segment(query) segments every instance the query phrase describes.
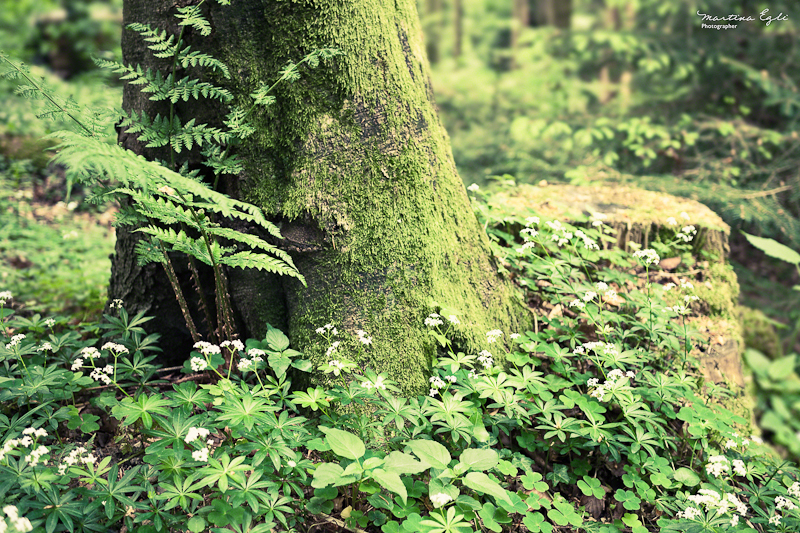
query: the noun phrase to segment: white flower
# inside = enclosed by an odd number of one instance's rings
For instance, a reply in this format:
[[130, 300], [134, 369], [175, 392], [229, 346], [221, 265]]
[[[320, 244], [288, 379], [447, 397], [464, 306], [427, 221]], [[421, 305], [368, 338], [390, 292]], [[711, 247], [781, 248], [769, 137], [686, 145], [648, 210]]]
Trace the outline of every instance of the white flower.
[[4, 305], [5, 304], [7, 300], [11, 300], [13, 297], [12, 293], [9, 291], [4, 291], [0, 292], [0, 305]]
[[327, 349], [326, 353], [326, 357], [330, 357], [335, 351], [337, 351], [339, 344], [340, 346], [340, 341], [336, 341], [332, 343], [332, 345]]
[[718, 477], [722, 475], [730, 470], [730, 466], [726, 457], [721, 455], [717, 455], [709, 458], [706, 468], [708, 474], [713, 476]]
[[515, 250], [519, 253], [523, 253], [527, 250], [533, 248], [535, 248], [536, 244], [537, 243], [530, 241], [528, 241], [524, 243], [522, 247], [518, 248]]
[[660, 259], [656, 251], [652, 249], [645, 249], [643, 250], [638, 250], [633, 253], [634, 257], [642, 259], [643, 263], [646, 265], [651, 264], [655, 264], [659, 263]]
[[526, 225], [529, 226], [535, 224], [540, 224], [540, 220], [538, 216], [534, 216], [526, 218]]
[[688, 507], [683, 511], [677, 513], [677, 518], [693, 519], [700, 516], [702, 513], [698, 508], [694, 507]]
[[52, 345], [48, 342], [44, 342], [42, 345], [37, 348], [37, 352], [48, 351], [52, 351], [53, 349]]
[[676, 219], [673, 217], [668, 217], [667, 220], [667, 224], [672, 226], [676, 226], [678, 224]]
[[684, 280], [680, 280], [680, 284], [682, 289], [691, 290], [695, 289], [692, 283]]
[[699, 300], [699, 297], [695, 295], [686, 295], [684, 296], [684, 300], [687, 304], [688, 303]]
[[685, 212], [681, 212], [679, 216], [685, 220], [689, 220], [690, 219], [689, 215]]
[[208, 462], [209, 453], [209, 449], [206, 447], [192, 452], [192, 458], [196, 461], [204, 462]]
[[800, 498], [800, 482], [794, 482], [788, 489], [788, 494], [796, 498]]
[[606, 379], [613, 382], [624, 377], [622, 370], [618, 369], [614, 369], [609, 372]]
[[56, 322], [54, 318], [47, 318], [44, 322], [44, 326], [52, 328], [55, 324]]
[[439, 392], [437, 389], [431, 388], [429, 392], [429, 394], [431, 397], [435, 397]]
[[327, 330], [335, 329], [332, 323], [329, 323], [324, 326], [323, 327]]
[[235, 350], [238, 351], [244, 351], [244, 345], [240, 340], [226, 341], [228, 340], [221, 342], [220, 347], [222, 348], [230, 346]]
[[517, 333], [513, 333], [509, 335], [509, 338], [512, 340], [514, 340], [521, 337], [521, 334]]
[[359, 337], [359, 341], [363, 344], [366, 345], [371, 345], [372, 343], [372, 337]]
[[734, 448], [738, 445], [737, 444], [734, 440], [730, 439], [729, 439], [724, 443], [725, 448], [730, 449]]
[[255, 348], [251, 348], [247, 350], [247, 353], [248, 357], [255, 359], [257, 357], [262, 357], [266, 354], [263, 350]]
[[596, 288], [600, 291], [606, 291], [610, 288], [609, 287], [606, 283], [601, 281], [596, 284]]
[[210, 431], [208, 429], [200, 427], [190, 427], [186, 437], [184, 439], [186, 443], [191, 443], [199, 438], [204, 439], [210, 435]]
[[451, 314], [451, 315], [448, 316], [447, 319], [451, 324], [456, 325], [460, 324], [460, 322], [456, 315]]
[[438, 314], [432, 313], [425, 319], [424, 324], [429, 327], [433, 327], [438, 326], [443, 324], [443, 322], [440, 318]]
[[386, 386], [384, 382], [384, 377], [382, 376], [378, 376], [376, 380], [374, 385], [376, 389], [381, 389], [386, 390]]
[[429, 379], [429, 381], [432, 385], [433, 388], [439, 389], [443, 388], [445, 385], [444, 381], [438, 376], [434, 376]]
[[599, 379], [597, 378], [591, 378], [587, 381], [587, 385], [590, 387], [594, 387], [598, 385], [599, 381]]
[[111, 309], [122, 308], [123, 304], [123, 300], [121, 299], [113, 299], [110, 305], [109, 306]]
[[777, 496], [775, 499], [776, 509], [782, 509], [784, 508], [790, 511], [797, 509], [797, 506], [792, 502], [786, 498], [782, 496]]
[[221, 353], [221, 348], [217, 345], [204, 341], [199, 341], [194, 344], [194, 348], [198, 349], [203, 355], [207, 356]]
[[472, 192], [474, 192], [478, 191], [480, 187], [475, 183], [473, 183], [466, 189]]
[[82, 358], [76, 358], [71, 367], [72, 372], [73, 371], [77, 371], [83, 366], [83, 362], [84, 362]]
[[291, 468], [293, 468], [297, 466], [297, 464], [295, 461], [291, 460], [290, 459], [287, 463], [287, 465]]
[[86, 347], [81, 350], [81, 355], [86, 358], [95, 359], [101, 357], [100, 352], [94, 347]]
[[675, 284], [670, 282], [671, 283], [664, 284], [662, 288], [664, 291], [668, 291], [677, 286]]
[[96, 381], [100, 381], [107, 385], [111, 384], [111, 378], [99, 368], [95, 368], [90, 374], [90, 377]]
[[627, 371], [625, 374], [626, 377], [630, 379], [634, 379], [636, 375], [635, 373], [631, 371]]
[[321, 328], [318, 328], [314, 331], [318, 334], [324, 334], [326, 330], [325, 329], [324, 327], [319, 327]]
[[500, 330], [495, 329], [495, 330], [488, 331], [486, 334], [488, 343], [493, 343], [497, 341], [497, 339], [503, 335], [503, 332]]
[[457, 381], [457, 377], [455, 375], [451, 375], [449, 376], [445, 376], [445, 380], [451, 383], [455, 383]]
[[777, 525], [780, 523], [781, 519], [781, 517], [777, 515], [774, 516], [773, 516], [769, 519], [769, 523], [772, 525]]
[[22, 340], [26, 338], [26, 334], [17, 334], [12, 337], [10, 342], [4, 346], [7, 349], [11, 349], [18, 345]]
[[239, 371], [243, 372], [251, 368], [252, 364], [252, 360], [248, 359], [240, 359], [237, 363], [237, 367]]
[[198, 357], [192, 357], [190, 360], [191, 369], [195, 372], [199, 372], [204, 370], [208, 367], [208, 363], [204, 358]]
[[453, 499], [448, 494], [442, 493], [437, 493], [430, 496], [430, 500], [436, 508], [441, 507]]
[[569, 307], [576, 307], [580, 309], [584, 309], [586, 304], [583, 301], [576, 299], [571, 302], [570, 301]]
[[584, 302], [588, 302], [592, 300], [596, 297], [597, 297], [597, 293], [596, 293], [592, 291], [587, 291], [582, 298]]
[[130, 351], [123, 345], [111, 342], [107, 342], [102, 346], [101, 350], [108, 350], [113, 352], [117, 352], [119, 354], [125, 353], [126, 355]]

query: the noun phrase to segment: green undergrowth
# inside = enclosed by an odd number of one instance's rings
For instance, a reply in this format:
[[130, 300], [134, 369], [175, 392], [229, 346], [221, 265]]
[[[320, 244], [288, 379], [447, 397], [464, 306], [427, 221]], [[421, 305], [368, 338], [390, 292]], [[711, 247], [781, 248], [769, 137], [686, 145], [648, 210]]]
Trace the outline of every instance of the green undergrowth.
[[99, 318], [104, 305], [111, 263], [109, 257], [114, 247], [114, 234], [109, 224], [98, 223], [107, 207], [95, 208], [90, 213], [78, 208], [78, 202], [65, 197], [64, 182], [52, 175], [41, 177], [35, 169], [18, 162], [10, 162], [0, 159], [0, 277], [4, 286], [15, 294], [15, 305], [29, 313], [69, 314], [79, 321], [95, 320]]
[[[381, 332], [350, 331], [339, 316], [311, 332], [327, 359], [315, 369], [279, 330], [268, 326], [265, 338], [196, 344], [178, 378], [156, 365], [158, 338], [143, 331], [148, 317], [129, 315], [120, 300], [98, 325], [73, 326], [65, 316], [20, 318], [8, 306], [14, 295], [1, 292], [0, 391], [0, 498], [9, 528], [50, 533], [65, 531], [304, 531], [339, 528], [386, 533], [550, 532], [745, 531], [796, 531], [799, 526], [800, 473], [794, 464], [781, 461], [757, 436], [742, 432], [749, 421], [707, 401], [698, 356], [708, 349], [706, 338], [692, 328], [692, 318], [704, 308], [693, 271], [677, 272], [675, 284], [657, 277], [659, 253], [651, 248], [630, 253], [598, 244], [609, 239], [602, 222], [582, 228], [542, 217], [495, 217], [485, 209], [481, 215], [506, 273], [526, 288], [537, 317], [534, 331], [485, 331], [489, 350], [465, 354], [451, 341], [454, 328], [461, 325], [457, 301], [429, 308], [425, 326], [441, 348], [432, 362], [429, 395], [405, 398], [381, 370], [354, 365]], [[693, 234], [688, 222], [661, 244], [663, 252], [682, 254], [689, 249]], [[327, 383], [298, 389], [291, 384], [302, 374], [315, 370], [329, 376]]]

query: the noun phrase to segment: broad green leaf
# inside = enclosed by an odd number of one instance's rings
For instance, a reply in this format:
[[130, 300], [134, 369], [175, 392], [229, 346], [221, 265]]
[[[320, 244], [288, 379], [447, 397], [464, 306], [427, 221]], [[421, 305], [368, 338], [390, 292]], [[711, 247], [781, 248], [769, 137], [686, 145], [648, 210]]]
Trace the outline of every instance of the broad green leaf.
[[446, 469], [451, 459], [449, 452], [444, 446], [436, 442], [428, 440], [413, 440], [406, 443], [419, 458], [424, 462], [428, 464], [432, 467], [441, 470]]
[[407, 492], [406, 488], [398, 474], [394, 472], [388, 472], [379, 468], [372, 471], [372, 478], [389, 491], [399, 495], [404, 504], [407, 502]]
[[485, 471], [493, 468], [497, 465], [499, 460], [497, 452], [491, 449], [474, 449], [470, 448], [463, 451], [459, 459], [461, 463], [465, 464], [470, 470], [481, 471]]
[[289, 340], [284, 333], [268, 324], [267, 325], [268, 330], [264, 340], [272, 350], [281, 352], [289, 348]]
[[428, 465], [417, 460], [412, 456], [403, 452], [393, 451], [386, 457], [384, 465], [387, 470], [393, 471], [399, 474], [416, 474], [425, 471], [428, 467]]
[[278, 378], [284, 376], [291, 363], [291, 359], [281, 354], [272, 354], [268, 356], [268, 361], [269, 365], [273, 370]]
[[[355, 481], [356, 478], [352, 476], [344, 476], [342, 467], [336, 464], [330, 463], [322, 463], [317, 466], [311, 484], [312, 487], [317, 488], [324, 488], [330, 485], [340, 485]], [[340, 482], [345, 481], [345, 483]]]
[[326, 441], [331, 446], [331, 450], [339, 456], [354, 460], [363, 456], [365, 452], [365, 447], [360, 438], [348, 432], [337, 429], [320, 426], [320, 430], [326, 434]]
[[196, 515], [188, 520], [187, 525], [188, 529], [194, 533], [199, 533], [203, 531], [206, 526], [206, 521], [202, 516]]
[[505, 490], [498, 483], [482, 472], [469, 472], [463, 479], [464, 485], [478, 492], [491, 495], [500, 500], [506, 501], [507, 503], [512, 504], [511, 500]]
[[692, 470], [688, 468], [683, 467], [676, 470], [673, 477], [677, 481], [681, 483], [686, 486], [695, 486], [699, 484], [701, 480], [699, 476]]
[[749, 234], [745, 232], [741, 232], [753, 246], [761, 250], [767, 255], [795, 265], [800, 265], [800, 254], [788, 247], [772, 239], [759, 237]]
[[767, 372], [770, 378], [776, 381], [779, 381], [789, 376], [794, 372], [796, 355], [791, 353], [790, 355], [783, 357], [769, 363], [769, 366]]

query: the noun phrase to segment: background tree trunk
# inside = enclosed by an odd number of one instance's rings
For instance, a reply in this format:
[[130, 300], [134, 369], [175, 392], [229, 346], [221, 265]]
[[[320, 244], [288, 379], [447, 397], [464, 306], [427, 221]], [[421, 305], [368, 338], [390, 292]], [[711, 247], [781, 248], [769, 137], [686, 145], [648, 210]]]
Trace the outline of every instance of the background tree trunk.
[[[422, 323], [435, 302], [457, 310], [461, 324], [454, 329], [460, 348], [474, 353], [488, 347], [499, 361], [503, 357], [496, 345], [486, 345], [485, 331], [496, 328], [508, 333], [525, 331], [529, 323], [528, 311], [509, 282], [498, 277], [486, 236], [476, 221], [453, 161], [448, 138], [436, 112], [414, 0], [390, 1], [385, 0], [284, 2], [257, 0], [240, 0], [232, 6], [206, 5], [215, 32], [207, 39], [186, 30], [192, 48], [206, 50], [228, 64], [233, 78], [229, 88], [243, 101], [262, 83], [272, 83], [288, 61], [297, 61], [315, 49], [334, 46], [346, 54], [305, 74], [299, 82], [278, 88], [276, 105], [254, 117], [257, 133], [238, 149], [247, 167], [243, 173], [224, 182], [220, 188], [231, 195], [253, 203], [281, 225], [285, 246], [308, 283], [307, 289], [295, 280], [242, 271], [228, 272], [232, 295], [245, 336], [262, 336], [267, 322], [287, 328], [295, 346], [317, 363], [325, 363], [327, 345], [313, 330], [332, 321], [340, 331], [339, 357], [352, 357], [362, 367], [387, 372], [405, 393], [422, 393], [436, 344]], [[113, 265], [111, 298], [123, 298], [130, 311], [142, 308], [159, 315], [157, 327], [178, 331], [169, 321], [179, 313], [167, 311], [169, 286], [154, 273], [136, 268], [128, 235], [121, 232]], [[125, 0], [124, 23], [137, 21], [174, 29], [172, 1]], [[122, 44], [126, 62], [154, 65], [136, 36], [127, 31]], [[125, 109], [153, 109], [152, 103], [135, 91], [125, 89]], [[373, 336], [373, 344], [361, 355], [352, 333], [361, 328]], [[213, 107], [186, 110], [207, 120]], [[127, 147], [143, 152], [133, 139], [122, 136]]]

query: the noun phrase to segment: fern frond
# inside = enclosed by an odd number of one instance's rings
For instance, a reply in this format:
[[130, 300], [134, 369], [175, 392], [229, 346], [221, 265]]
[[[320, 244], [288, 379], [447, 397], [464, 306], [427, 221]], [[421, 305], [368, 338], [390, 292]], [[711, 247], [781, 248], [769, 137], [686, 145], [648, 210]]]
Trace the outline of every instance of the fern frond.
[[186, 46], [178, 55], [178, 60], [182, 68], [194, 67], [197, 66], [211, 68], [214, 70], [220, 71], [226, 79], [230, 79], [230, 75], [228, 67], [222, 62], [211, 56], [198, 51], [190, 52], [190, 47]]
[[171, 146], [176, 153], [180, 153], [184, 147], [190, 150], [195, 143], [200, 147], [213, 141], [219, 144], [225, 144], [231, 141], [231, 134], [218, 128], [212, 127], [205, 124], [195, 124], [195, 119], [192, 119], [181, 127], [175, 127], [174, 131], [176, 132], [171, 139]]
[[183, 231], [177, 232], [171, 228], [163, 228], [151, 225], [137, 229], [134, 231], [148, 234], [165, 244], [172, 250], [178, 251], [194, 257], [210, 266], [215, 263], [219, 263], [224, 254], [233, 250], [230, 248], [224, 248], [217, 242], [211, 242], [211, 255], [209, 255], [209, 250], [202, 238], [193, 238], [189, 236]]
[[233, 99], [233, 95], [226, 89], [218, 87], [210, 83], [186, 77], [173, 81], [173, 75], [171, 74], [166, 78], [164, 86], [153, 95], [164, 96], [158, 99], [169, 99], [172, 103], [176, 103], [181, 99], [187, 102], [191, 96], [195, 99], [199, 99], [201, 95], [206, 98], [219, 100], [224, 103], [228, 103]]
[[199, 217], [196, 219], [189, 210], [183, 208], [179, 203], [163, 197], [156, 197], [145, 194], [133, 192], [130, 196], [136, 204], [138, 210], [144, 215], [153, 220], [157, 220], [163, 224], [170, 225], [178, 223], [182, 223], [191, 228], [200, 229], [199, 223], [205, 230], [207, 225], [205, 217]]
[[128, 29], [138, 32], [143, 37], [146, 42], [153, 43], [146, 46], [153, 51], [155, 57], [162, 58], [173, 57], [175, 50], [175, 36], [167, 34], [165, 30], [154, 29], [150, 26], [146, 24], [136, 23], [132, 23], [127, 26]]
[[225, 174], [236, 175], [243, 171], [244, 167], [241, 161], [237, 155], [226, 155], [220, 146], [216, 145], [208, 145], [201, 152], [205, 159], [204, 164], [213, 170], [216, 175]]
[[152, 242], [147, 240], [140, 240], [135, 247], [135, 251], [137, 258], [137, 264], [140, 266], [144, 266], [151, 263], [159, 263], [164, 264], [166, 260], [161, 252], [159, 246]]
[[211, 34], [212, 29], [210, 24], [203, 15], [198, 5], [193, 5], [189, 6], [178, 8], [176, 16], [180, 21], [178, 24], [182, 26], [190, 26], [199, 31], [202, 36], [207, 36]]
[[229, 228], [217, 227], [205, 229], [209, 234], [227, 239], [244, 244], [253, 249], [261, 249], [276, 255], [293, 268], [296, 268], [289, 254], [283, 250], [254, 235], [240, 232]]
[[294, 277], [301, 281], [307, 287], [304, 277], [295, 269], [288, 268], [284, 262], [263, 254], [258, 254], [248, 251], [243, 251], [231, 255], [220, 257], [220, 263], [231, 267], [247, 269], [248, 268], [254, 268], [260, 270], [264, 270], [278, 274]]

